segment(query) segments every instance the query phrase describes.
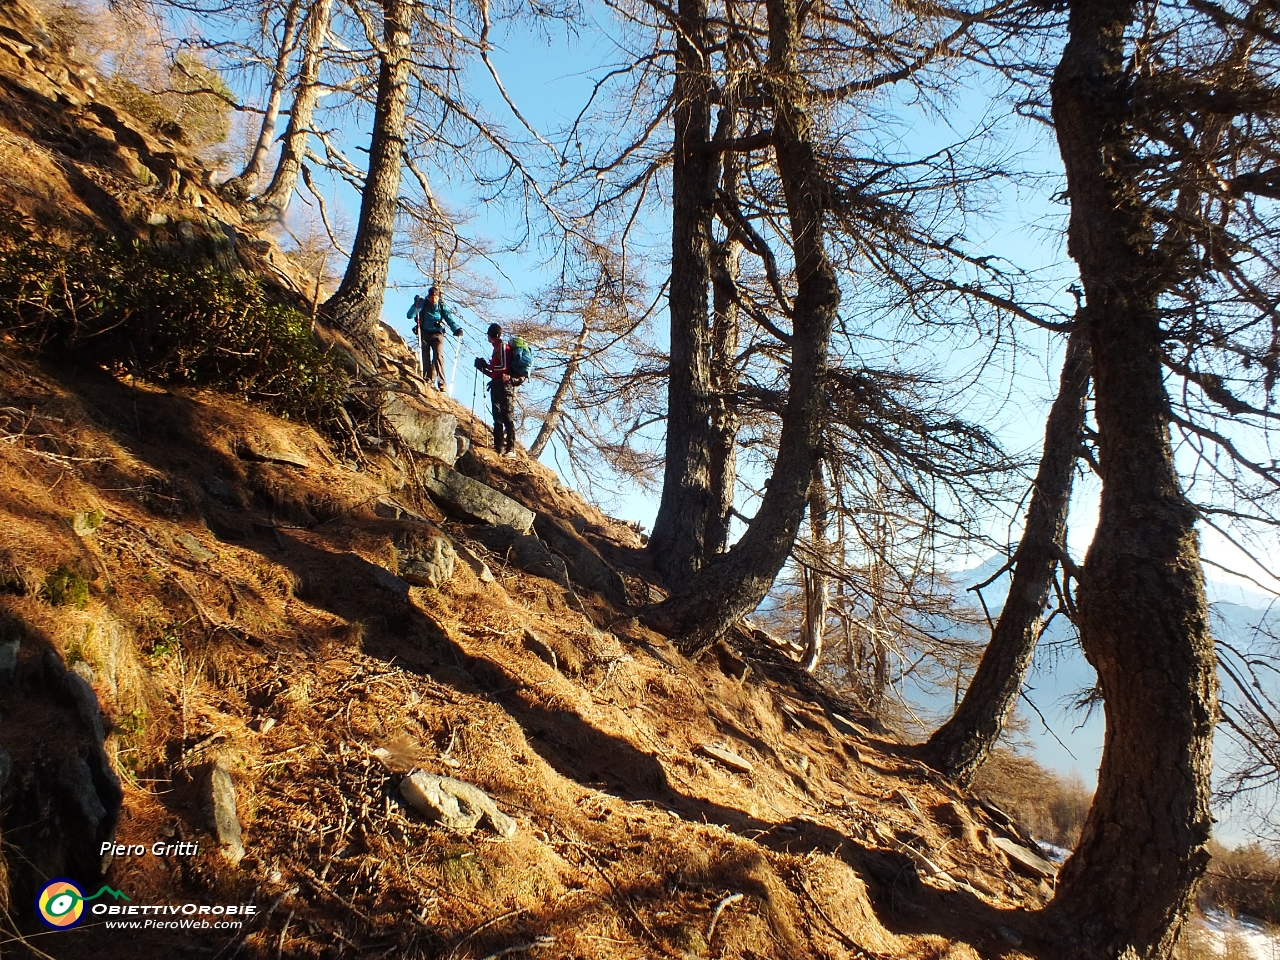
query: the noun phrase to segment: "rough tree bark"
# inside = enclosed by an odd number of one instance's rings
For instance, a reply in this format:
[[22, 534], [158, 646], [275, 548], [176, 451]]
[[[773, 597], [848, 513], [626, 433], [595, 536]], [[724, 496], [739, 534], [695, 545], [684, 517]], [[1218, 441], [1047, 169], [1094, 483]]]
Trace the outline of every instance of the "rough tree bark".
[[240, 203], [250, 195], [262, 173], [274, 138], [282, 97], [288, 81], [288, 66], [297, 45], [299, 22], [302, 10], [302, 0], [289, 0], [282, 25], [282, 36], [273, 69], [259, 135], [250, 158], [241, 172], [223, 183], [219, 188], [219, 194], [232, 202]]
[[1024, 532], [1013, 558], [1013, 573], [1007, 598], [980, 663], [955, 714], [924, 743], [921, 757], [931, 766], [962, 784], [969, 784], [991, 752], [1018, 697], [1042, 628], [1042, 619], [1060, 552], [1065, 548], [1064, 537], [1075, 468], [1083, 433], [1090, 364], [1087, 333], [1081, 322], [1069, 336], [1058, 392], [1047, 419], [1044, 444], [1027, 514]]
[[376, 353], [374, 330], [379, 320], [391, 255], [400, 186], [406, 122], [406, 109], [411, 68], [411, 0], [383, 0], [384, 48], [381, 53], [369, 166], [363, 190], [357, 232], [345, 273], [337, 292], [323, 305], [321, 313], [371, 355]]
[[769, 38], [768, 80], [774, 100], [774, 148], [788, 214], [797, 283], [787, 402], [773, 471], [759, 508], [743, 536], [729, 552], [711, 559], [704, 569], [681, 583], [668, 600], [647, 612], [648, 623], [672, 637], [687, 654], [705, 648], [761, 602], [792, 549], [806, 508], [814, 462], [819, 454], [823, 431], [824, 390], [830, 337], [841, 298], [838, 283], [824, 246], [823, 198], [827, 191], [815, 155], [805, 82], [798, 67], [799, 27], [795, 0], [768, 0]]
[[328, 34], [333, 0], [318, 0], [308, 13], [307, 37], [287, 126], [281, 141], [281, 152], [270, 184], [253, 202], [256, 219], [276, 220], [283, 216], [295, 190], [305, 152], [315, 107], [319, 99], [319, 71]]
[[1163, 380], [1158, 299], [1167, 276], [1155, 251], [1152, 224], [1138, 191], [1133, 108], [1123, 35], [1138, 11], [1138, 3], [1113, 0], [1072, 0], [1069, 6], [1069, 39], [1051, 84], [1053, 115], [1070, 194], [1069, 252], [1078, 264], [1085, 297], [1083, 312], [1090, 339], [1103, 486], [1098, 527], [1082, 571], [1078, 599], [1082, 646], [1098, 674], [1107, 718], [1098, 788], [1078, 846], [1061, 871], [1057, 894], [1042, 914], [1044, 943], [1069, 958], [1167, 958], [1192, 905], [1193, 887], [1208, 863], [1210, 753], [1216, 702], [1214, 656], [1195, 529], [1196, 513], [1181, 492], [1168, 432], [1168, 398]]
[[708, 325], [708, 296], [713, 210], [720, 166], [719, 157], [707, 148], [710, 139], [712, 79], [710, 74], [707, 0], [679, 0], [675, 63], [671, 280], [668, 294], [670, 313], [670, 351], [663, 491], [648, 547], [656, 568], [672, 586], [684, 582], [702, 566], [706, 552], [707, 518], [711, 511], [710, 460], [710, 341]]
[[728, 549], [737, 473], [737, 439], [739, 419], [733, 396], [738, 389], [739, 375], [737, 356], [740, 330], [738, 305], [734, 296], [742, 249], [735, 239], [727, 238], [716, 243], [712, 256], [713, 320], [712, 324], [710, 422], [710, 508], [704, 546], [704, 557], [711, 557]]
[[[714, 243], [711, 255], [712, 317], [710, 352], [710, 477], [711, 505], [704, 546], [705, 558], [723, 553], [728, 547], [736, 483], [738, 415], [734, 398], [739, 386], [738, 350], [740, 335], [737, 289], [742, 249], [742, 244], [732, 232], [723, 239]], [[723, 191], [736, 205], [741, 163], [731, 152], [724, 157], [721, 181]], [[716, 138], [735, 138], [738, 134], [737, 109], [732, 102], [721, 108]]]

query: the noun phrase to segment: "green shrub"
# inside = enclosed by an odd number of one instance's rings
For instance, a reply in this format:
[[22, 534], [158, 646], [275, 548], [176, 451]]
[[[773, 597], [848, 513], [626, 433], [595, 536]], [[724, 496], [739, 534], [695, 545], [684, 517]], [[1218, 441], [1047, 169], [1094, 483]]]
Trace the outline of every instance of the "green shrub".
[[67, 356], [134, 373], [154, 382], [179, 382], [232, 392], [260, 402], [278, 414], [322, 424], [334, 420], [345, 391], [346, 377], [339, 364], [316, 344], [308, 317], [293, 307], [269, 301], [257, 279], [234, 277], [212, 265], [194, 264], [174, 254], [137, 242], [125, 243], [113, 238], [73, 249], [25, 233], [11, 221], [0, 225], [0, 330], [48, 353]]

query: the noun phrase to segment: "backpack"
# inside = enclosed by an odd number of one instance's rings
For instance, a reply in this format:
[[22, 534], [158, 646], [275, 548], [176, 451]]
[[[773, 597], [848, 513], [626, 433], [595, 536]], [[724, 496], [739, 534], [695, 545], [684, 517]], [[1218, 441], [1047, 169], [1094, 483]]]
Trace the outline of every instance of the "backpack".
[[534, 367], [534, 348], [521, 337], [515, 337], [510, 342], [510, 360], [509, 375], [516, 380], [526, 380], [532, 375]]

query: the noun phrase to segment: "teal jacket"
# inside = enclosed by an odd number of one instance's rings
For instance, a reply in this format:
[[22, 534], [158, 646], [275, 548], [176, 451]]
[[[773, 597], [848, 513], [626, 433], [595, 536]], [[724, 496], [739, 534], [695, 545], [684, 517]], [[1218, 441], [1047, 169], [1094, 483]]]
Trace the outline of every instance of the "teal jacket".
[[425, 299], [418, 304], [412, 305], [406, 315], [407, 319], [416, 319], [420, 335], [431, 335], [444, 333], [446, 323], [454, 335], [459, 335], [462, 329], [455, 321], [447, 306], [442, 299], [438, 299], [434, 307], [428, 305]]

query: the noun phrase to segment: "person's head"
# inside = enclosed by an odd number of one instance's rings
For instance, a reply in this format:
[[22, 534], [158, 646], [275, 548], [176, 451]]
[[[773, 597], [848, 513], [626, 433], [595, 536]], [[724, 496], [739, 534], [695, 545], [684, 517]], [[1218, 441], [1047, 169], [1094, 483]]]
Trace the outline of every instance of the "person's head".
[[432, 285], [428, 290], [427, 297], [427, 302], [434, 304], [439, 299], [439, 292], [436, 286]]
[[496, 344], [501, 343], [502, 333], [502, 329], [500, 325], [496, 323], [491, 323], [487, 330], [487, 337], [491, 343]]

